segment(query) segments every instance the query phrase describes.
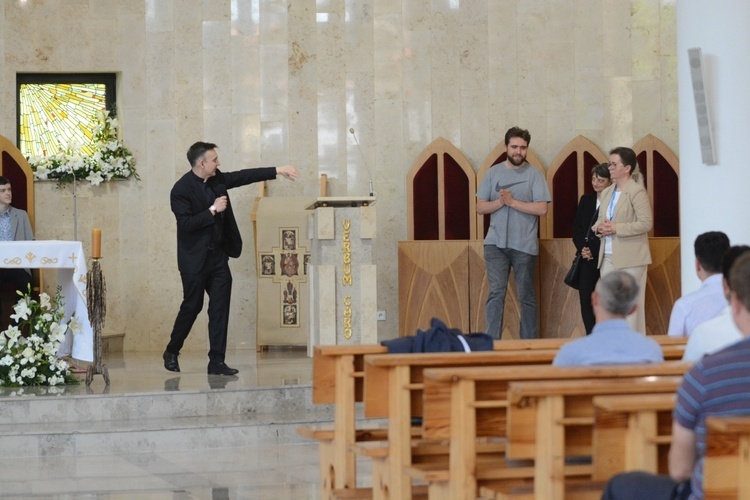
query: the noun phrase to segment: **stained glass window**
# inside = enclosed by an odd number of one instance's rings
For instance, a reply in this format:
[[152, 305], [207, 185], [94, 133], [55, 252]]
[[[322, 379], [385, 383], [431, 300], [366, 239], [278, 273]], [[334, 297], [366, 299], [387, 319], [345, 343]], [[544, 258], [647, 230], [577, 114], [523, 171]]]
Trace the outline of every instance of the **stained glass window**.
[[100, 120], [97, 115], [103, 109], [113, 109], [115, 74], [69, 75], [19, 74], [17, 79], [18, 99], [18, 148], [27, 157], [53, 155], [73, 143], [83, 146], [83, 151], [89, 153], [87, 146], [92, 140], [94, 127]]

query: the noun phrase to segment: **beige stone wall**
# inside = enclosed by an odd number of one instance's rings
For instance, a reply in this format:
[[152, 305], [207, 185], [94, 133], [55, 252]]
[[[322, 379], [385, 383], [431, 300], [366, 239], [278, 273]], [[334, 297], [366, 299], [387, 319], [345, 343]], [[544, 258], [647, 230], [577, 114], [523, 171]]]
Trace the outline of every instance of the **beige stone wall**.
[[[300, 182], [272, 181], [267, 188], [270, 196], [317, 195], [319, 174], [328, 174], [330, 195], [366, 195], [369, 173], [348, 129], [353, 126], [375, 183], [379, 237], [373, 250], [378, 268], [378, 308], [387, 310], [388, 320], [379, 324], [380, 339], [395, 336], [397, 317], [397, 241], [406, 238], [404, 179], [414, 157], [435, 138], [442, 135], [462, 150], [475, 169], [512, 124], [530, 129], [534, 151], [547, 165], [567, 141], [582, 133], [604, 150], [617, 145], [630, 145], [650, 132], [678, 151], [675, 19], [674, 0], [364, 0], [352, 1], [271, 0], [4, 0], [0, 16], [0, 134], [15, 139], [15, 76], [17, 72], [118, 72], [118, 106], [125, 143], [137, 156], [141, 181], [78, 188], [78, 236], [89, 249], [91, 226], [103, 227], [103, 262], [109, 293], [106, 332], [126, 332], [126, 350], [162, 350], [182, 296], [176, 265], [175, 221], [168, 206], [172, 183], [188, 168], [184, 153], [195, 140], [218, 142], [223, 170], [293, 163], [304, 173]], [[255, 268], [250, 213], [257, 186], [232, 192], [245, 242], [244, 256], [232, 262], [234, 285], [229, 347], [255, 346]], [[36, 188], [38, 239], [73, 239], [73, 202], [71, 190], [40, 183]], [[186, 348], [206, 349], [205, 312], [198, 320]]]

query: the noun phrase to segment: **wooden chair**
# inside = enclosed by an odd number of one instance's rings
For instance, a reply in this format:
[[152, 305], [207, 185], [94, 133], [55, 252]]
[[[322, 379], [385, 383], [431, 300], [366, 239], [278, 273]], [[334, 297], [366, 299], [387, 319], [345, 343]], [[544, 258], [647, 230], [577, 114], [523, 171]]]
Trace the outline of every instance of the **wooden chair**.
[[[11, 184], [13, 192], [12, 206], [25, 210], [28, 214], [34, 235], [36, 234], [35, 221], [34, 186], [34, 175], [28, 162], [17, 147], [6, 137], [0, 136], [0, 175], [7, 177]], [[13, 305], [17, 303], [18, 297], [12, 284], [5, 283], [0, 289], [0, 328], [7, 328]], [[41, 270], [32, 270], [32, 290], [38, 293], [43, 289], [43, 278]]]

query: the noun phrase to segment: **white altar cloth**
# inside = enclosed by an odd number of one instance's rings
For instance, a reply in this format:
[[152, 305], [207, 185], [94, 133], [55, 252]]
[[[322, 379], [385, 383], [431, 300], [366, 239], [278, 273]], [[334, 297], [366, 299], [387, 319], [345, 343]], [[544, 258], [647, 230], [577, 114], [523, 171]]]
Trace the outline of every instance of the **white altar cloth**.
[[87, 309], [87, 265], [82, 243], [77, 241], [50, 241], [26, 241], [0, 242], [0, 268], [51, 268], [58, 269], [58, 282], [64, 302], [66, 321], [74, 314], [83, 330], [73, 336], [69, 330], [58, 352], [59, 357], [71, 355], [76, 359], [93, 363], [93, 332]]

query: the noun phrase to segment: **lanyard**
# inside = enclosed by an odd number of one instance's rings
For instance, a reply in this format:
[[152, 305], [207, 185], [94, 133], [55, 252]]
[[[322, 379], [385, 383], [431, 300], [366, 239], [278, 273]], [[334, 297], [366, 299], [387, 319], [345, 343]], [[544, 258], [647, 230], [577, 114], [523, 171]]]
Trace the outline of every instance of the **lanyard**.
[[613, 191], [612, 197], [611, 197], [607, 212], [607, 216], [608, 220], [612, 220], [613, 216], [616, 199], [618, 197], [617, 194], [616, 187]]

